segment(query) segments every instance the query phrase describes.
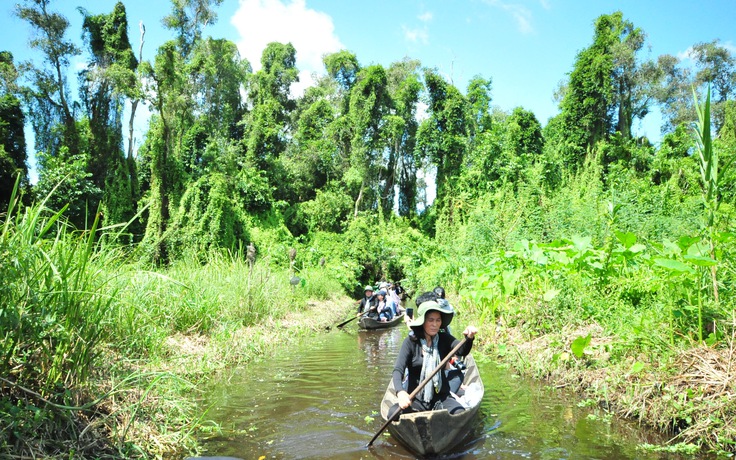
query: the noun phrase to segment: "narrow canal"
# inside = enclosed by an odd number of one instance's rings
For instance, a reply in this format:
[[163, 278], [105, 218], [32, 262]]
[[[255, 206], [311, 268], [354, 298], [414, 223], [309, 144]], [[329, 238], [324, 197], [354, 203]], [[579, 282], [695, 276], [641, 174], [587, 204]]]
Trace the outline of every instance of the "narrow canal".
[[[221, 424], [222, 432], [201, 441], [209, 456], [230, 456], [248, 459], [408, 459], [416, 457], [387, 434], [380, 437], [370, 449], [364, 447], [383, 423], [378, 411], [399, 347], [406, 334], [405, 327], [379, 331], [359, 331], [352, 323], [343, 331], [335, 331], [305, 340], [298, 346], [274, 354], [267, 359], [228, 373], [208, 391], [203, 403], [210, 408], [206, 418]], [[476, 357], [486, 392], [473, 430], [464, 443], [439, 458], [452, 459], [650, 459], [679, 458], [669, 454], [652, 453], [637, 448], [643, 443], [656, 443], [662, 440], [631, 423], [608, 417], [606, 413], [596, 408], [584, 407], [577, 398], [516, 377], [513, 373]]]

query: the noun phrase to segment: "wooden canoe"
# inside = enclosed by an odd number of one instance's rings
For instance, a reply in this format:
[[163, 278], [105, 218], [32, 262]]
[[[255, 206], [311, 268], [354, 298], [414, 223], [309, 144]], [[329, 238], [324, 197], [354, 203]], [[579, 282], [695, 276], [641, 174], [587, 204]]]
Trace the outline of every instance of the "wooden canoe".
[[[477, 403], [458, 414], [450, 415], [446, 409], [441, 410], [401, 414], [398, 420], [387, 425], [388, 431], [403, 445], [418, 455], [435, 454], [441, 454], [455, 446], [470, 432], [471, 424], [480, 406], [484, 389], [476, 364], [471, 355], [464, 358], [467, 367], [463, 384], [471, 387]], [[390, 408], [398, 401], [391, 381], [381, 403], [380, 412], [384, 421], [388, 419]]]
[[360, 328], [367, 329], [375, 329], [388, 328], [396, 326], [404, 321], [405, 314], [401, 313], [393, 318], [392, 320], [386, 322], [382, 322], [374, 318], [366, 316], [360, 318], [359, 323]]

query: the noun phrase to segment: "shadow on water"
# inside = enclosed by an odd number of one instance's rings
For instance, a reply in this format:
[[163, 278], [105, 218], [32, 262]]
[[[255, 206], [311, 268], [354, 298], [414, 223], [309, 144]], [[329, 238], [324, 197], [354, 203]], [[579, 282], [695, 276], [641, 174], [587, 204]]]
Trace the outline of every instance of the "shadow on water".
[[[412, 459], [416, 457], [387, 434], [382, 435], [369, 450], [366, 444], [383, 423], [378, 410], [400, 346], [407, 332], [403, 327], [388, 330], [361, 331], [351, 328], [311, 338], [260, 361], [226, 374], [207, 391], [203, 404], [209, 407], [208, 418], [221, 425], [222, 432], [200, 440], [206, 455], [229, 456], [247, 459]], [[464, 440], [452, 451], [434, 458], [449, 459], [658, 459], [678, 457], [641, 451], [638, 446], [643, 443], [663, 443], [661, 439], [630, 423], [607, 417], [603, 411], [578, 407], [578, 400], [568, 395], [519, 378], [490, 362], [482, 362], [476, 357], [486, 391], [476, 422]]]

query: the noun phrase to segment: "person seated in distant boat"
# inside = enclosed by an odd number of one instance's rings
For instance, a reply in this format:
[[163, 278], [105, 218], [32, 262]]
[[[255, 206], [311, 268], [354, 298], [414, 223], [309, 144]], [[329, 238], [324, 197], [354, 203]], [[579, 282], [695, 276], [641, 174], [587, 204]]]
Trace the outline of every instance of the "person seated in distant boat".
[[387, 294], [389, 298], [393, 303], [395, 316], [401, 314], [403, 311], [401, 307], [401, 300], [397, 291], [397, 287], [395, 283], [389, 281], [387, 289]]
[[364, 297], [358, 302], [358, 316], [365, 315], [369, 317], [377, 317], [376, 306], [376, 298], [374, 295], [373, 286], [367, 285], [364, 289]]
[[384, 322], [388, 322], [394, 318], [394, 308], [391, 300], [388, 298], [387, 293], [384, 289], [380, 289], [376, 295], [377, 300], [376, 305], [376, 310], [378, 313], [379, 321]]
[[[397, 395], [398, 403], [391, 408], [390, 415], [399, 407], [408, 412], [446, 409], [452, 414], [465, 410], [464, 406], [450, 395], [450, 385], [443, 372], [438, 372], [412, 400], [408, 397], [419, 385], [440, 363], [460, 341], [441, 329], [449, 325], [453, 316], [451, 311], [433, 300], [420, 303], [415, 319], [408, 323], [413, 332], [403, 342], [396, 361], [392, 376], [394, 388], [398, 389]], [[464, 357], [470, 352], [477, 329], [473, 326], [468, 326], [463, 332], [467, 340], [456, 354]], [[406, 369], [408, 372], [407, 388], [403, 390], [402, 381]]]

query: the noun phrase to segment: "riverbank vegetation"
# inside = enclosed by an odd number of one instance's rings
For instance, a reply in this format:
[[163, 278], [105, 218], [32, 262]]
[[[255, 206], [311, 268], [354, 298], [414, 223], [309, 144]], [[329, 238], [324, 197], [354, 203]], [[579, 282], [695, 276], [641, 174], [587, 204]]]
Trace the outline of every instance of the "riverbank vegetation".
[[[490, 78], [474, 77], [464, 92], [427, 64], [412, 60], [365, 66], [347, 49], [324, 57], [325, 73], [298, 98], [289, 91], [298, 76], [293, 45], [273, 42], [264, 49], [261, 69], [255, 72], [230, 41], [203, 36], [204, 27], [215, 20], [218, 1], [174, 2], [166, 22], [177, 38], [160, 46], [148, 60], [130, 44], [124, 2], [108, 13], [84, 13], [84, 50], [67, 38], [68, 22], [46, 1], [23, 2], [15, 12], [32, 27], [43, 62], [17, 65], [10, 53], [0, 53], [0, 203], [5, 211], [0, 242], [0, 351], [0, 453], [69, 457], [164, 457], [196, 450], [194, 438], [205, 417], [192, 406], [196, 383], [222, 367], [247, 362], [293, 334], [312, 333], [351, 310], [344, 297], [360, 295], [362, 284], [397, 279], [413, 291], [444, 285], [461, 314], [477, 318], [485, 350], [524, 373], [578, 390], [605, 408], [670, 433], [676, 445], [733, 453], [734, 399], [734, 185], [736, 60], [717, 40], [693, 45], [693, 68], [670, 56], [644, 59], [646, 34], [617, 11], [596, 19], [590, 46], [580, 51], [558, 94], [560, 113], [543, 125], [530, 110], [493, 107]], [[632, 126], [655, 106], [664, 114], [663, 138], [659, 146], [633, 134]], [[146, 138], [138, 150], [124, 141], [123, 122], [134, 123], [138, 104], [151, 108]], [[74, 103], [66, 76], [70, 57], [84, 53], [88, 60]], [[39, 182], [29, 183], [24, 124], [34, 129]], [[420, 102], [427, 104], [426, 116], [417, 116]]]

